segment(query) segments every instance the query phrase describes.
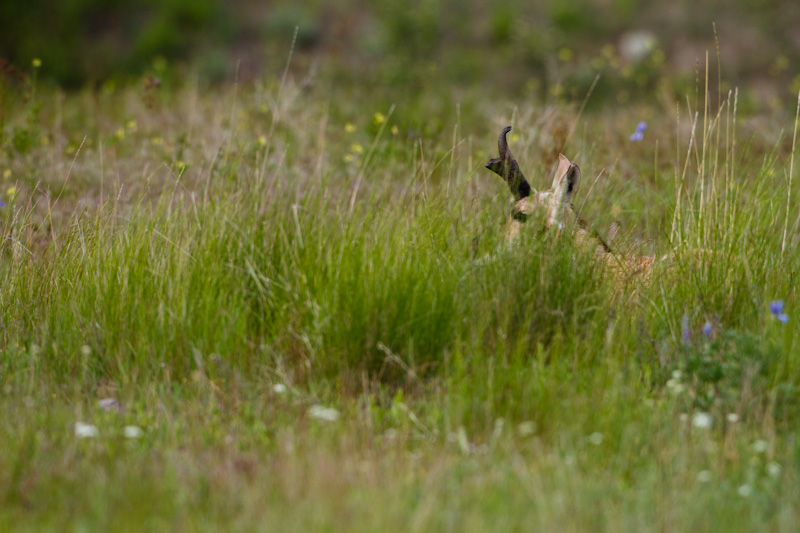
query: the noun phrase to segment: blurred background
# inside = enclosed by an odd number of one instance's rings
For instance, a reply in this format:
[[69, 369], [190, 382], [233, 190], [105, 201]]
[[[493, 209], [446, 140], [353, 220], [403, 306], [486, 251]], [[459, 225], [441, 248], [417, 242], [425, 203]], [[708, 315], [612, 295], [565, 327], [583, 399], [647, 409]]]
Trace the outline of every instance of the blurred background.
[[175, 85], [188, 78], [209, 85], [237, 79], [244, 81], [282, 74], [296, 27], [297, 40], [291, 65], [296, 74], [334, 88], [337, 83], [379, 87], [388, 92], [419, 91], [431, 86], [478, 87], [513, 98], [562, 98], [582, 101], [597, 78], [590, 105], [633, 102], [645, 98], [662, 98], [670, 102], [691, 92], [705, 76], [705, 55], [710, 54], [710, 78], [717, 80], [717, 50], [721, 58], [722, 93], [738, 85], [741, 106], [774, 107], [789, 103], [792, 108], [800, 85], [800, 3], [795, 0], [674, 0], [666, 3], [637, 0], [509, 0], [492, 5], [474, 0], [295, 1], [217, 0], [32, 0], [0, 2], [0, 54], [6, 73], [28, 72], [33, 59], [41, 59], [40, 80], [68, 89], [92, 86], [105, 90], [148, 74]]

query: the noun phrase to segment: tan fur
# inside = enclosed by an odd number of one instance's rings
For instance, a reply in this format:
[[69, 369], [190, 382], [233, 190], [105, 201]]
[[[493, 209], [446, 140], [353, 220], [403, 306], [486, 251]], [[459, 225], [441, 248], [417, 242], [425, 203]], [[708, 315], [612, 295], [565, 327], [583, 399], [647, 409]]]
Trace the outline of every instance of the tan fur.
[[590, 227], [588, 223], [577, 216], [572, 205], [572, 200], [580, 182], [581, 175], [580, 168], [560, 153], [551, 188], [545, 191], [537, 191], [529, 186], [508, 148], [505, 136], [511, 128], [505, 128], [501, 134], [499, 140], [500, 157], [490, 161], [486, 167], [506, 179], [516, 197], [521, 196], [520, 190], [527, 195], [518, 199], [515, 203], [511, 213], [507, 218], [505, 232], [507, 242], [516, 240], [525, 226], [541, 227], [542, 223], [545, 229], [554, 228], [559, 231], [566, 230], [572, 232], [577, 242], [592, 247], [598, 259], [606, 265], [608, 271], [621, 281], [635, 278], [647, 284], [656, 261], [654, 256], [638, 256], [626, 257], [614, 253], [604, 240]]

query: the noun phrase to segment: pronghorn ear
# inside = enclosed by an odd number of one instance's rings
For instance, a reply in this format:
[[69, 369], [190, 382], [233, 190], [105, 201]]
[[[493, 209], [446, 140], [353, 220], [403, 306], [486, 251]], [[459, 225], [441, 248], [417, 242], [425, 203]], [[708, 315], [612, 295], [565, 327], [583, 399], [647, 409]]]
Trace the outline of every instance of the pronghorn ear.
[[554, 176], [552, 189], [554, 194], [562, 203], [571, 203], [572, 197], [580, 184], [581, 174], [580, 168], [576, 165], [571, 163], [567, 157], [559, 153], [559, 163]]

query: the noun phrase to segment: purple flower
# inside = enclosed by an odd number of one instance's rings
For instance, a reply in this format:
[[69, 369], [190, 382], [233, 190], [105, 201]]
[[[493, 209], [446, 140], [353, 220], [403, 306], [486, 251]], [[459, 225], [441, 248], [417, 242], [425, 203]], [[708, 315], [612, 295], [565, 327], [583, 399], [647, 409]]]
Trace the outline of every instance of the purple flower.
[[681, 339], [684, 344], [688, 344], [690, 341], [689, 318], [688, 314], [684, 314], [681, 319]]
[[713, 331], [713, 327], [710, 321], [706, 321], [703, 326], [702, 329], [702, 333], [706, 338], [710, 338], [712, 335]]
[[769, 307], [771, 312], [780, 322], [786, 324], [789, 320], [789, 316], [784, 312], [785, 305], [783, 300], [778, 300], [770, 302]]
[[0, 207], [1, 207], [5, 206], [5, 202], [1, 200], [0, 201]]
[[638, 124], [634, 133], [630, 136], [630, 140], [636, 142], [643, 140], [643, 134], [647, 126], [646, 122], [643, 121]]

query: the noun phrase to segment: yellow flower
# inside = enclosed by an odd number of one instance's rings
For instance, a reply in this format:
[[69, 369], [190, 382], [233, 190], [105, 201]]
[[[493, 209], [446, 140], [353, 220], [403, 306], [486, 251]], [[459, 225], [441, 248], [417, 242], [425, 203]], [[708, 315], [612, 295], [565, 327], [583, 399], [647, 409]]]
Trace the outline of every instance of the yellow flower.
[[651, 58], [652, 63], [656, 66], [660, 66], [664, 62], [665, 58], [665, 55], [663, 51], [659, 49], [654, 52]]
[[513, 144], [514, 143], [518, 142], [520, 137], [519, 134], [513, 133], [510, 138], [510, 140]]
[[162, 145], [164, 141], [163, 140], [162, 138], [158, 136], [155, 136], [150, 139], [152, 145]]
[[357, 143], [353, 143], [350, 148], [351, 152], [355, 153], [356, 154], [360, 154], [363, 152], [363, 148], [361, 144]]
[[7, 179], [11, 177], [12, 173], [11, 169], [5, 169], [3, 172], [3, 178]]
[[137, 121], [135, 120], [128, 120], [126, 124], [128, 131], [132, 132], [132, 133], [137, 131]]
[[12, 186], [7, 189], [6, 194], [9, 197], [13, 197], [15, 196], [17, 191], [16, 188], [17, 187]]
[[344, 162], [349, 163], [353, 161], [354, 159], [353, 155], [351, 154], [346, 154], [343, 158]]
[[124, 139], [125, 135], [125, 130], [122, 128], [118, 128], [120, 129], [117, 129], [114, 135], [115, 138], [119, 140], [120, 140]]
[[634, 71], [634, 68], [630, 65], [625, 65], [622, 69], [621, 74], [626, 78], [627, 78], [631, 77]]
[[181, 160], [177, 161], [177, 166], [179, 170], [183, 170], [186, 166], [185, 162]]
[[379, 125], [383, 124], [386, 120], [386, 116], [379, 112], [376, 112], [373, 118], [375, 125]]
[[391, 131], [392, 135], [396, 135], [399, 133], [399, 129], [397, 125], [393, 125], [391, 128]]
[[558, 57], [560, 61], [564, 62], [568, 62], [572, 59], [573, 55], [573, 51], [570, 48], [564, 47], [558, 51]]
[[258, 138], [258, 144], [261, 146], [265, 146], [267, 142], [266, 136], [264, 135], [260, 135]]
[[32, 61], [32, 66], [35, 68], [40, 68], [42, 64], [41, 60], [38, 58], [34, 58]]
[[355, 125], [350, 122], [347, 122], [344, 127], [345, 131], [348, 133], [353, 133], [356, 129]]

